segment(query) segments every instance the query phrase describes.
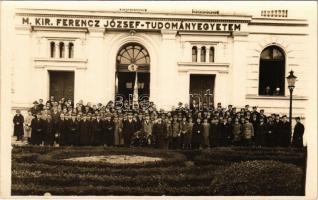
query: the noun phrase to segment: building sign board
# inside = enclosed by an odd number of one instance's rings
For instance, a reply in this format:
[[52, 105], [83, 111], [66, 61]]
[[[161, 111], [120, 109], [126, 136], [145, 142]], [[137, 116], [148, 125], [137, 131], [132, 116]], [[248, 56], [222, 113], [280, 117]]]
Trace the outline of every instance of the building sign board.
[[17, 16], [17, 24], [20, 25], [43, 26], [48, 27], [80, 28], [96, 28], [117, 29], [156, 30], [160, 30], [165, 29], [165, 30], [188, 31], [242, 31], [242, 23], [217, 22], [205, 21], [204, 20], [200, 21], [180, 20], [174, 20], [172, 19], [168, 21], [166, 20], [150, 20], [144, 19], [140, 20], [120, 19], [112, 19], [90, 18], [71, 18], [49, 17], [39, 17], [21, 16]]

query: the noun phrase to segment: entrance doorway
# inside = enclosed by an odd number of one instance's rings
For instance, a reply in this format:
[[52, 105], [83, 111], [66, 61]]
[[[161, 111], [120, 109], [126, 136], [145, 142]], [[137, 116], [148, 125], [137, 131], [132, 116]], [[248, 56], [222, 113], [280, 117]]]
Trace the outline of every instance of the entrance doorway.
[[214, 105], [214, 91], [215, 75], [195, 74], [191, 74], [190, 77], [190, 106], [193, 107], [200, 105], [206, 104], [207, 105]]
[[62, 98], [74, 100], [74, 72], [54, 71], [49, 71], [50, 87], [50, 96], [54, 96], [56, 100], [60, 100]]
[[[129, 43], [121, 47], [121, 48], [118, 52], [116, 60], [116, 82], [115, 86], [116, 96], [116, 101], [127, 100], [132, 100], [133, 97], [136, 74], [137, 72], [138, 88], [138, 101], [145, 100], [147, 97], [149, 100], [150, 88], [150, 57], [148, 51], [141, 45], [137, 43]], [[134, 72], [130, 66], [132, 65], [137, 66], [137, 70]]]
[[[119, 96], [123, 97], [124, 101], [130, 98], [132, 101], [133, 95], [136, 74], [137, 73], [131, 72], [117, 72], [118, 86], [118, 91], [116, 95]], [[143, 72], [139, 72], [137, 76], [138, 76], [138, 93], [139, 99], [140, 99], [144, 97], [149, 97], [150, 88], [149, 87], [150, 77], [150, 73]]]

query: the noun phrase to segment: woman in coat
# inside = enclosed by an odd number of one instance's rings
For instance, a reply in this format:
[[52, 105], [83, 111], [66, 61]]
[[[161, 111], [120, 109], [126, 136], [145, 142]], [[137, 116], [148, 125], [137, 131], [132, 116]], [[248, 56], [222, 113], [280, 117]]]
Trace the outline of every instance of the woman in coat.
[[14, 127], [14, 136], [18, 137], [17, 138], [16, 141], [22, 140], [22, 138], [24, 134], [23, 126], [24, 124], [24, 117], [21, 115], [20, 110], [16, 110], [16, 114], [13, 119]]
[[25, 119], [24, 122], [24, 136], [27, 140], [29, 144], [30, 142], [32, 128], [31, 130], [31, 123], [33, 118], [34, 118], [31, 112], [31, 110], [28, 110], [28, 114]]
[[203, 127], [201, 122], [201, 118], [197, 118], [197, 120], [195, 124], [193, 125], [192, 134], [192, 148], [195, 149], [199, 149], [201, 145], [203, 131]]

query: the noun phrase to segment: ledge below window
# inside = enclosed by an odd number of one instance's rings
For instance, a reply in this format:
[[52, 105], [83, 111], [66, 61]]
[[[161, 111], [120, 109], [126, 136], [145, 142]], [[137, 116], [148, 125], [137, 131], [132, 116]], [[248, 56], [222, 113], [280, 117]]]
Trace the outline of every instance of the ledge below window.
[[47, 58], [35, 58], [34, 60], [34, 64], [35, 68], [43, 68], [51, 66], [58, 67], [65, 67], [69, 68], [70, 67], [78, 69], [86, 69], [87, 67], [87, 59], [71, 59]]
[[[259, 95], [247, 94], [246, 97], [246, 99], [252, 99], [269, 100], [289, 100], [290, 98], [289, 94], [288, 96], [273, 96], [267, 95], [269, 96], [263, 95]], [[293, 95], [293, 100], [308, 100], [308, 97], [304, 96], [301, 96]]]
[[178, 62], [179, 69], [177, 70], [185, 72], [192, 71], [214, 71], [222, 73], [228, 73], [230, 63], [218, 63], [200, 62]]

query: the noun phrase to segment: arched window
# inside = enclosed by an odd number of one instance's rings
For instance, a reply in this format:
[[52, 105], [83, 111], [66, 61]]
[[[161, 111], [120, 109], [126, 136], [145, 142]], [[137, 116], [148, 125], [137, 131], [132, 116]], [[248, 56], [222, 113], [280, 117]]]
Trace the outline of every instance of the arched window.
[[128, 43], [120, 49], [117, 55], [117, 67], [119, 71], [126, 70], [127, 70], [128, 65], [132, 64], [136, 64], [139, 68], [138, 67], [138, 71], [149, 71], [150, 63], [150, 57], [148, 52], [144, 47], [139, 44], [135, 43]]
[[202, 48], [201, 46], [201, 57], [200, 61], [203, 62], [207, 61], [206, 60], [206, 49], [204, 45]]
[[273, 45], [266, 48], [262, 51], [260, 58], [259, 82], [259, 95], [284, 95], [285, 91], [285, 57], [284, 52], [280, 47], [276, 46]]
[[69, 49], [68, 53], [68, 55], [69, 53], [68, 58], [73, 58], [74, 56], [74, 44], [71, 42], [70, 41], [68, 48], [69, 48], [68, 51]]
[[198, 47], [194, 46], [192, 48], [192, 62], [197, 62], [197, 48]]
[[214, 62], [214, 47], [210, 47], [209, 54], [209, 62]]
[[50, 42], [50, 57], [53, 58], [55, 57], [55, 42]]
[[63, 42], [60, 42], [59, 45], [59, 56], [60, 58], [64, 58], [65, 56], [65, 47]]

